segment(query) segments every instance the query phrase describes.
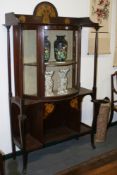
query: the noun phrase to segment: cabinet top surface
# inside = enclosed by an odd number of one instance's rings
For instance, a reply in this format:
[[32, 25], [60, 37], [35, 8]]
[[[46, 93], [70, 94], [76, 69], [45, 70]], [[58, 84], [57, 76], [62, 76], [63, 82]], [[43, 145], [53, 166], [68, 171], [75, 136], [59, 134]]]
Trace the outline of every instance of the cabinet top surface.
[[95, 23], [91, 21], [89, 17], [80, 18], [64, 17], [60, 17], [59, 18], [58, 13], [54, 5], [48, 2], [40, 2], [35, 8], [33, 12], [33, 15], [26, 15], [22, 14], [8, 13], [5, 15], [5, 25], [8, 26], [22, 24], [29, 24], [46, 25], [73, 25], [77, 26], [92, 27], [99, 27], [98, 23]]

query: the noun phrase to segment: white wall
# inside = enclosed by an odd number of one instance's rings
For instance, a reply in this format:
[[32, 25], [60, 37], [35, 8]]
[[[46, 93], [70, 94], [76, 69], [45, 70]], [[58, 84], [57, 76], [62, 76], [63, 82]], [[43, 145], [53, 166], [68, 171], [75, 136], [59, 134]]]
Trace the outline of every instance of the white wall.
[[[10, 12], [12, 12], [24, 14], [32, 14], [33, 12], [34, 7], [41, 1], [37, 0], [36, 1], [30, 0], [22, 0], [18, 1], [10, 0], [2, 0], [4, 1], [0, 1], [0, 98], [1, 102], [0, 109], [0, 149], [6, 153], [11, 153], [10, 129], [10, 127], [8, 101], [8, 89], [7, 62], [7, 40], [6, 35], [7, 35], [5, 27], [3, 25], [5, 21], [5, 13]], [[116, 69], [112, 67], [113, 56], [114, 50], [113, 51], [114, 45], [114, 41], [115, 33], [114, 35], [115, 27], [115, 6], [117, 5], [116, 0], [113, 0], [113, 9], [111, 29], [111, 53], [112, 54], [99, 56], [98, 77], [98, 93], [97, 97], [99, 98], [103, 98], [106, 96], [110, 97], [110, 74]], [[57, 8], [59, 16], [81, 17], [84, 17], [89, 16], [89, 9], [90, 1], [88, 0], [49, 0], [49, 2], [53, 3]], [[87, 50], [88, 42], [87, 37], [88, 33], [87, 29], [84, 29], [83, 32], [82, 51], [83, 49], [82, 58], [82, 68], [81, 75], [82, 79], [81, 84], [86, 87], [92, 88], [92, 73], [89, 72], [91, 71], [93, 72], [93, 57], [87, 55]], [[92, 118], [92, 105], [89, 97], [86, 97], [83, 102], [83, 121], [86, 123], [91, 124]], [[115, 116], [114, 120], [117, 120], [117, 116]]]

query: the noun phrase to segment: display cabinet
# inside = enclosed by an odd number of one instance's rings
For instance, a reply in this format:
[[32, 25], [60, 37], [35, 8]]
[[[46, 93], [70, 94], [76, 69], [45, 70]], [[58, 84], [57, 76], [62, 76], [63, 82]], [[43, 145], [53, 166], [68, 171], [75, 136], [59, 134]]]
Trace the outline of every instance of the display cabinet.
[[[78, 137], [87, 133], [93, 133], [93, 129], [85, 124], [81, 123], [81, 106], [83, 97], [87, 95], [91, 96], [92, 100], [94, 100], [96, 96], [96, 82], [97, 60], [97, 36], [99, 27], [97, 23], [93, 23], [89, 18], [79, 18], [59, 17], [56, 9], [50, 2], [42, 2], [35, 7], [33, 15], [29, 15], [9, 13], [6, 14], [6, 23], [8, 43], [8, 64], [9, 86], [9, 98], [11, 126], [12, 146], [14, 158], [16, 154], [15, 147], [16, 145], [21, 149], [23, 156], [23, 167], [25, 170], [27, 163], [27, 156], [28, 152], [41, 148], [46, 145], [62, 141], [74, 137]], [[83, 27], [92, 27], [96, 30], [96, 34], [94, 60], [94, 80], [92, 89], [88, 89], [80, 87], [81, 47], [81, 33]], [[12, 41], [14, 66], [14, 79], [11, 79], [11, 47], [10, 45]], [[14, 80], [15, 91], [15, 95], [12, 95], [12, 85]], [[10, 37], [13, 36], [13, 39]]]

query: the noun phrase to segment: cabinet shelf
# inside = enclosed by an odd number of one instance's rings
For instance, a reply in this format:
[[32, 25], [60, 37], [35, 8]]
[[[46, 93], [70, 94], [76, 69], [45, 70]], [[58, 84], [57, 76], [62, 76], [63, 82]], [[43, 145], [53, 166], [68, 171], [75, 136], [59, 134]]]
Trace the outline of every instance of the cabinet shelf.
[[38, 64], [34, 62], [35, 63], [25, 63], [22, 65], [27, 66], [38, 66]]
[[[25, 139], [26, 143], [25, 145], [26, 147], [26, 151], [31, 151], [36, 150], [43, 147], [44, 145], [46, 146], [52, 144], [53, 144], [67, 140], [80, 137], [81, 136], [82, 136], [91, 132], [91, 127], [85, 124], [81, 123], [80, 127], [80, 131], [79, 132], [69, 128], [70, 127], [64, 126], [62, 126], [46, 130], [44, 133], [44, 143], [42, 143], [29, 134], [27, 134], [25, 138], [27, 139]], [[18, 136], [14, 138], [16, 146], [17, 145], [20, 149], [21, 147], [21, 138]]]
[[[25, 96], [24, 101], [24, 105], [27, 106], [32, 105], [43, 102], [48, 102], [48, 99], [50, 101], [51, 99], [51, 102], [58, 101], [60, 101], [61, 99], [62, 98], [48, 98], [50, 97], [43, 99], [38, 99], [26, 98]], [[65, 96], [64, 95], [64, 100], [63, 98], [62, 101], [65, 100], [69, 99], [74, 98], [79, 95], [80, 96], [92, 95], [93, 93], [93, 91], [89, 89], [84, 88], [80, 88], [79, 92], [77, 91], [79, 93], [77, 93], [73, 95], [71, 96], [73, 97], [69, 96], [66, 96], [66, 99]], [[11, 102], [17, 105], [18, 106], [20, 106], [21, 100], [21, 98], [17, 96], [16, 97], [12, 97], [11, 100]]]
[[62, 62], [50, 61], [44, 64], [49, 67], [60, 66], [67, 66], [75, 64], [77, 64], [77, 62], [72, 60], [68, 60], [64, 62]]
[[[47, 66], [49, 67], [60, 66], [67, 66], [75, 64], [77, 64], [77, 62], [72, 60], [69, 60], [61, 62], [53, 61], [49, 61], [44, 63], [46, 67]], [[34, 62], [30, 62], [32, 63], [25, 63], [22, 65], [27, 66], [38, 66], [38, 64]]]
[[46, 131], [45, 132], [45, 137], [44, 135], [45, 140], [44, 141], [45, 145], [51, 144], [63, 141], [68, 140], [72, 138], [77, 138], [86, 134], [90, 133], [91, 131], [91, 127], [83, 123], [81, 123], [80, 126], [80, 131], [76, 131], [66, 126], [61, 126], [56, 128], [50, 129]]
[[46, 145], [62, 141], [75, 137], [78, 137], [78, 132], [74, 131], [74, 130], [69, 128], [66, 126], [62, 126], [52, 129], [50, 129], [45, 132], [45, 143]]
[[[78, 92], [78, 89], [70, 88], [66, 90], [68, 91], [68, 92], [64, 94], [58, 94], [58, 92], [57, 91], [53, 91], [53, 96], [49, 96], [50, 97], [57, 97], [55, 98], [59, 97], [66, 96], [66, 97], [71, 95], [78, 94], [79, 90]], [[47, 96], [47, 97], [48, 97], [48, 96]]]
[[[35, 138], [29, 134], [26, 134], [25, 139], [25, 147], [26, 151], [32, 151], [43, 147], [43, 144]], [[21, 140], [20, 136], [18, 136], [14, 138], [14, 141], [16, 145], [20, 148], [21, 148], [21, 144], [22, 146], [21, 141]]]

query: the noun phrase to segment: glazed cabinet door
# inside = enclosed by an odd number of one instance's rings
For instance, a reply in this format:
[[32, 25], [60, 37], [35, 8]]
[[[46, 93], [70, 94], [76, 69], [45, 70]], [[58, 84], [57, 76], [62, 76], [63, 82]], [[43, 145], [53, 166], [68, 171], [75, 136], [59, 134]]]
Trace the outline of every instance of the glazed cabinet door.
[[21, 98], [21, 96], [33, 98], [41, 98], [43, 95], [44, 97], [44, 89], [43, 91], [44, 85], [44, 81], [43, 69], [43, 60], [44, 48], [43, 44], [44, 40], [42, 27], [35, 25], [21, 25], [23, 26], [18, 26], [14, 27], [14, 56], [15, 68], [14, 66], [15, 72], [15, 86], [16, 94], [18, 94]]
[[37, 90], [37, 71], [38, 67], [37, 56], [37, 30], [35, 29], [23, 29], [22, 32], [22, 53], [23, 69], [23, 93], [24, 95], [28, 95], [37, 96], [38, 91]]
[[52, 99], [61, 98], [74, 95], [74, 94], [78, 94], [80, 86], [80, 34], [79, 30], [72, 26], [60, 26], [58, 30], [58, 26], [50, 26], [26, 25], [22, 25], [14, 30], [14, 38], [15, 72], [16, 92], [22, 96], [40, 99], [50, 98]]
[[79, 32], [73, 28], [66, 26], [68, 27], [61, 27], [61, 30], [57, 30], [52, 27], [51, 28], [53, 29], [45, 30], [44, 31], [44, 54], [45, 74], [45, 97], [60, 97], [72, 95], [76, 93], [78, 93], [80, 80], [79, 79], [80, 75], [77, 73], [79, 73], [80, 65], [79, 46], [79, 42], [78, 38]]

